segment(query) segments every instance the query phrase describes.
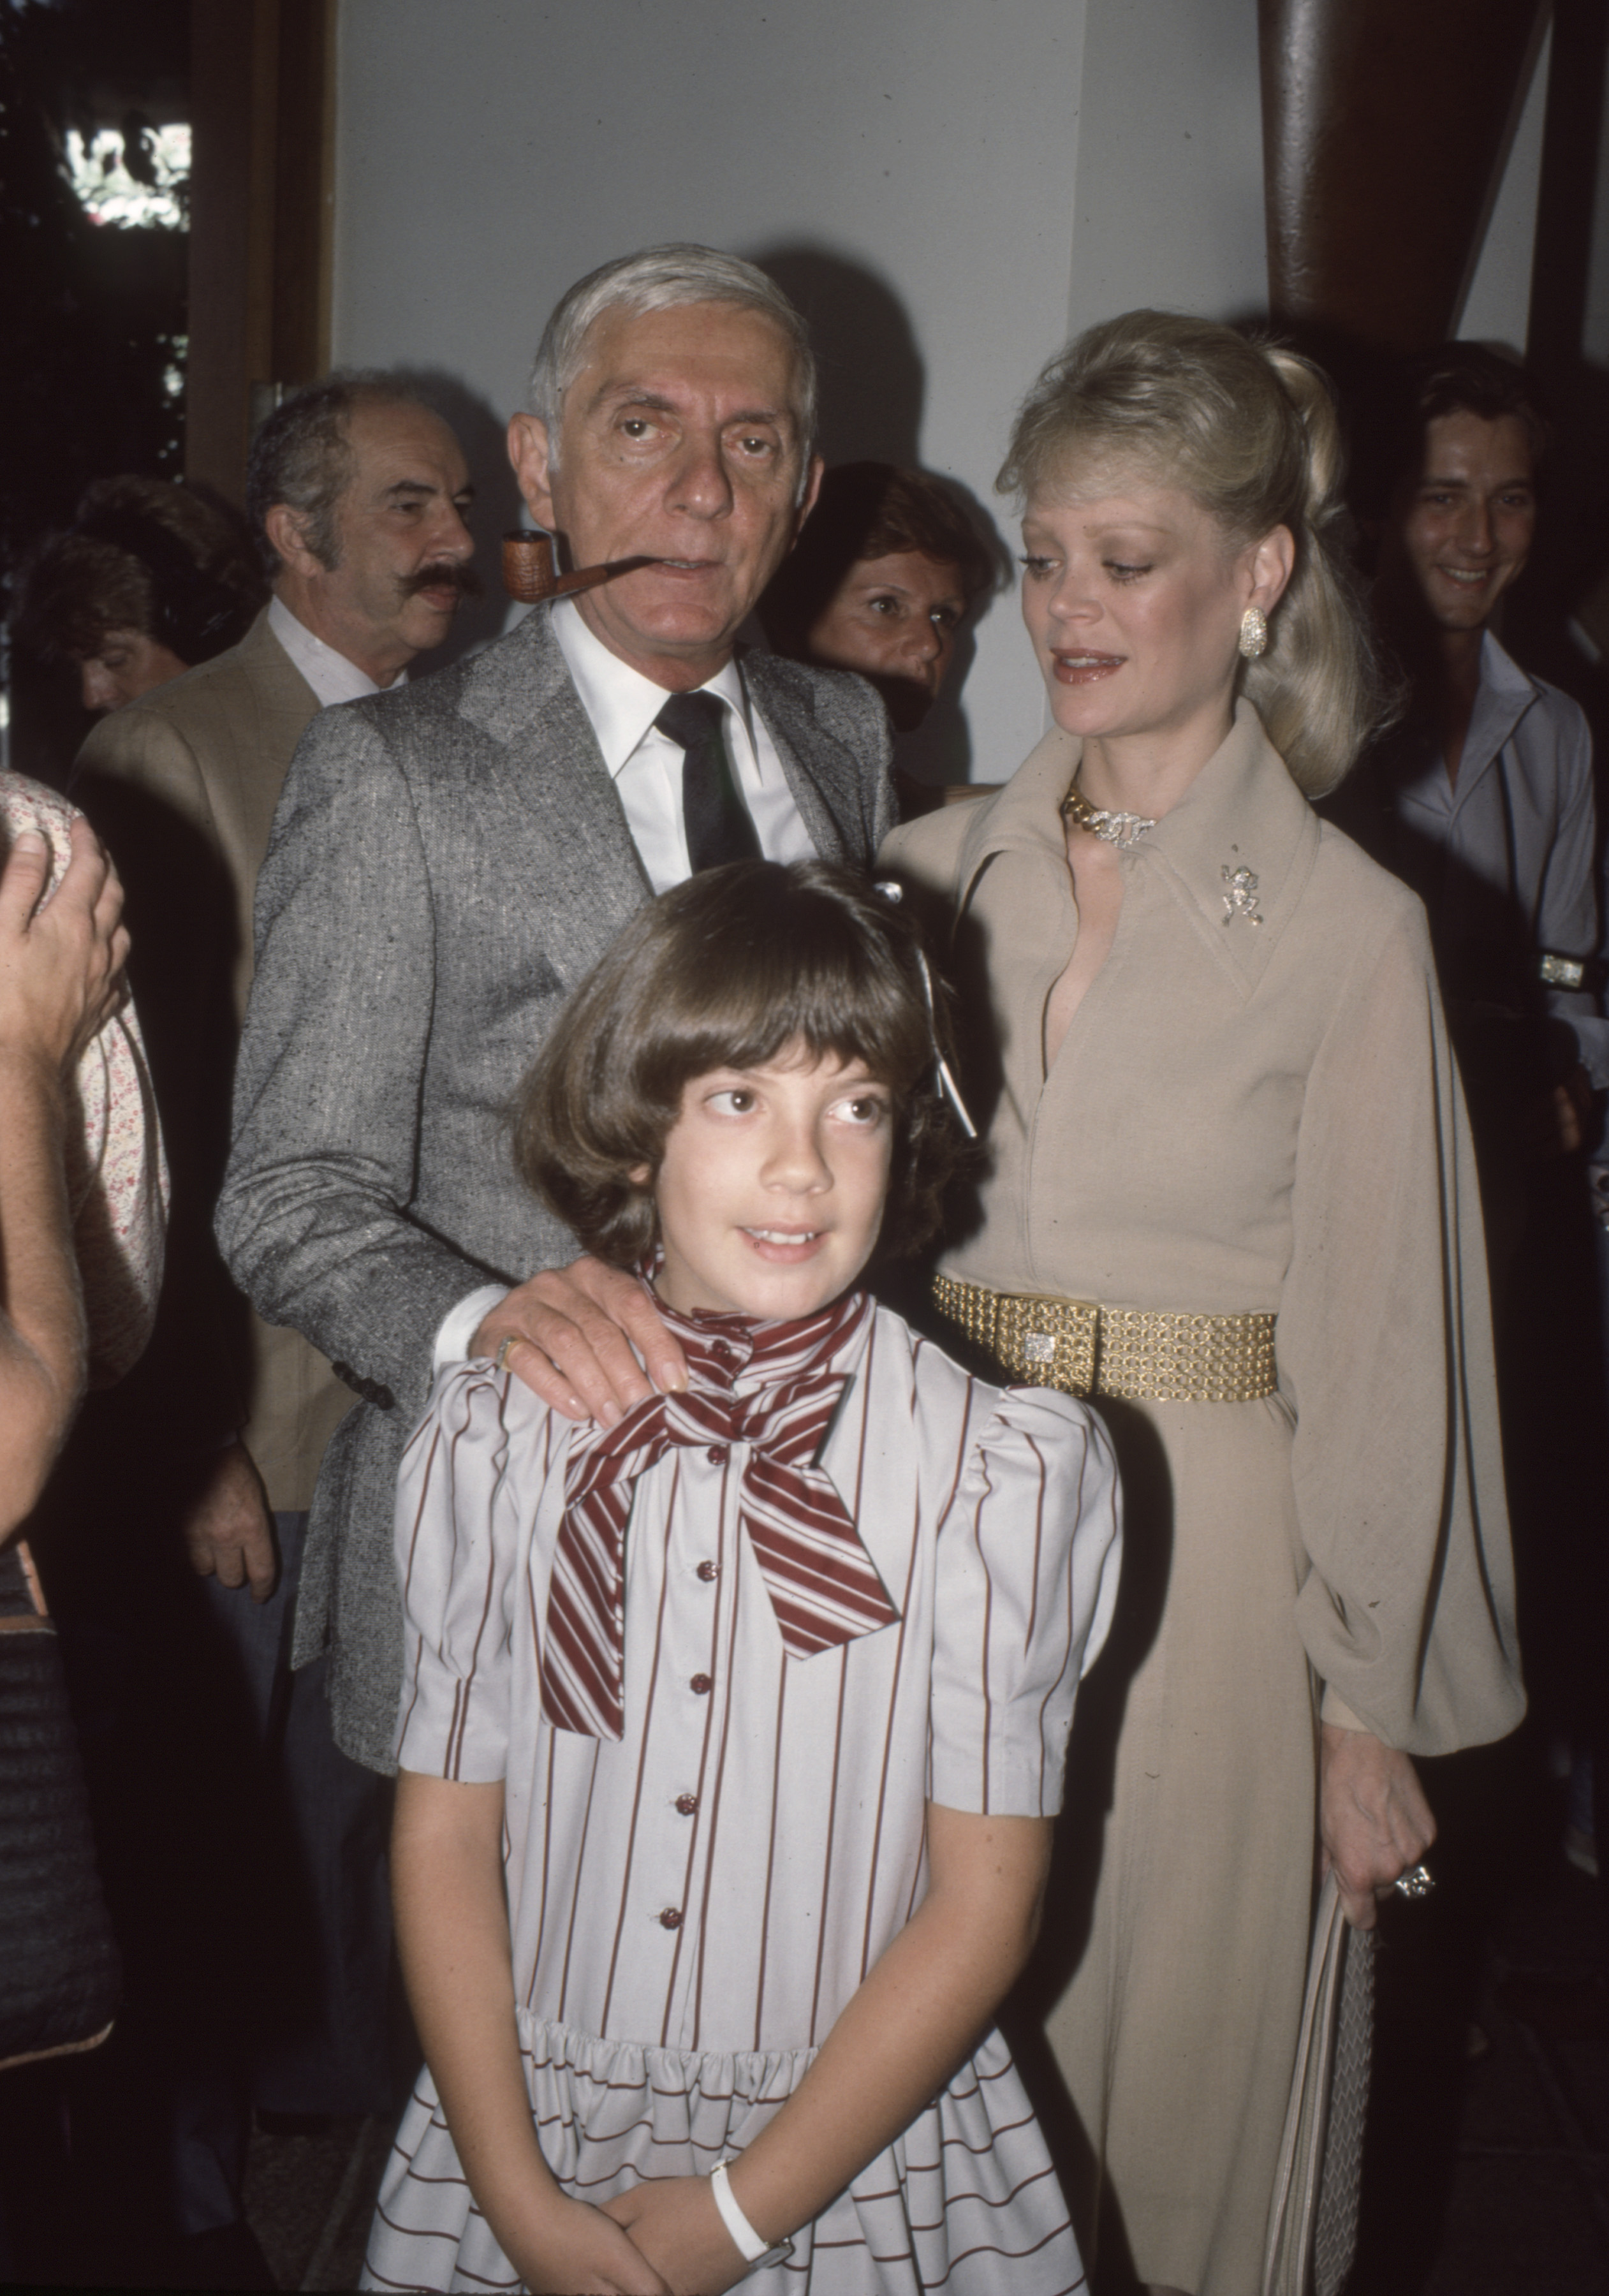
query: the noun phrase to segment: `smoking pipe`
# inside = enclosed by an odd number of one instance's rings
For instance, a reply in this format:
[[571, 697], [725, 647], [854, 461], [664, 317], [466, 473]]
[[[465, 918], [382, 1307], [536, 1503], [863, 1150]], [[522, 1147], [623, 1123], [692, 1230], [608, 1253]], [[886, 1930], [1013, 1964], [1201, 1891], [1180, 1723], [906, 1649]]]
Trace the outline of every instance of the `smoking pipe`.
[[503, 578], [507, 594], [521, 603], [538, 603], [588, 590], [620, 574], [656, 562], [652, 557], [636, 556], [581, 569], [562, 576], [555, 574], [552, 537], [540, 530], [519, 529], [505, 534], [502, 547]]

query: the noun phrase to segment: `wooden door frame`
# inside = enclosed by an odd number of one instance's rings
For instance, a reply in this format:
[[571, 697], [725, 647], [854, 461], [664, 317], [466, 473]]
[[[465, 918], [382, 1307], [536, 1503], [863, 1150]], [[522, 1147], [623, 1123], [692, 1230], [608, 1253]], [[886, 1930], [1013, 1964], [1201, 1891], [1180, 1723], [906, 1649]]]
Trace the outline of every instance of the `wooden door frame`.
[[192, 0], [192, 203], [189, 240], [189, 340], [186, 369], [185, 473], [240, 503], [254, 413], [273, 403], [275, 389], [311, 381], [328, 368], [332, 280], [336, 0]]

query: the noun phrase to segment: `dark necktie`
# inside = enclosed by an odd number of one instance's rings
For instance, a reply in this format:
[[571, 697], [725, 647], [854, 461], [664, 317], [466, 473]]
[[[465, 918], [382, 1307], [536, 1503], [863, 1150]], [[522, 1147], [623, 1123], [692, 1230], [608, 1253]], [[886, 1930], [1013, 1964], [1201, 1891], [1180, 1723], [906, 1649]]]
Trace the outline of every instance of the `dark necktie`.
[[684, 749], [683, 814], [691, 870], [694, 873], [730, 862], [760, 857], [760, 848], [754, 826], [735, 782], [723, 739], [722, 722], [726, 706], [715, 694], [697, 692], [670, 695], [655, 719], [656, 727]]

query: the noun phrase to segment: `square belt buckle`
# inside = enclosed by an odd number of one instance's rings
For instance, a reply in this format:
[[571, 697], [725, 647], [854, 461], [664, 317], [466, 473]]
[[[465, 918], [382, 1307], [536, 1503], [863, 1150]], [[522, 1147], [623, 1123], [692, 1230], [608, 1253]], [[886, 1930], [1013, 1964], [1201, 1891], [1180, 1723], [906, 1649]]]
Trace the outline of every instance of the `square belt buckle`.
[[1088, 1396], [1094, 1389], [1099, 1316], [1097, 1305], [1034, 1295], [1001, 1295], [997, 1305], [997, 1344], [1001, 1359], [1030, 1384], [1051, 1386], [1075, 1396]]

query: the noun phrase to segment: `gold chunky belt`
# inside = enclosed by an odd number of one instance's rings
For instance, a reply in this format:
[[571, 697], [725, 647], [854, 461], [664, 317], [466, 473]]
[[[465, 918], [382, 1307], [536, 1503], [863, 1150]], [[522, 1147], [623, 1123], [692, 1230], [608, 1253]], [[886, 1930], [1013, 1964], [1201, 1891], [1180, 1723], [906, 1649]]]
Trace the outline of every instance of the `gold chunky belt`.
[[1250, 1401], [1277, 1390], [1272, 1313], [1211, 1315], [1109, 1308], [1045, 1295], [1012, 1295], [939, 1275], [932, 1289], [939, 1311], [1001, 1368], [1023, 1383], [1055, 1388], [1078, 1398], [1093, 1394], [1168, 1401]]

